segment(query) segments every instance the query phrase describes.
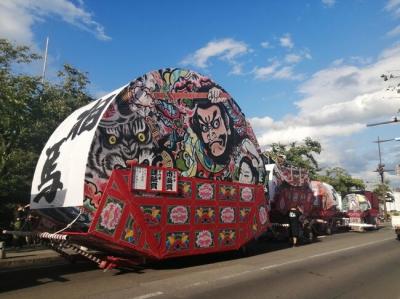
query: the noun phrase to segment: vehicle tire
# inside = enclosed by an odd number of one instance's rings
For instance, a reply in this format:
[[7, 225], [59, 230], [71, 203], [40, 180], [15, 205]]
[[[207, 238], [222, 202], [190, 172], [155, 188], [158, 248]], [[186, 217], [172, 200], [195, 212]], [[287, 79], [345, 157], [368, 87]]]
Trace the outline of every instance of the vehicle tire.
[[329, 225], [327, 226], [325, 231], [326, 235], [331, 235], [332, 233], [332, 227]]
[[310, 243], [311, 243], [315, 240], [315, 236], [313, 231], [311, 230], [307, 233], [307, 237]]
[[244, 246], [240, 247], [239, 252], [240, 257], [245, 257], [249, 256], [248, 253], [248, 249], [246, 245], [242, 245]]
[[242, 257], [249, 257], [255, 255], [257, 248], [258, 242], [255, 240], [253, 240], [248, 243], [242, 246], [239, 250]]

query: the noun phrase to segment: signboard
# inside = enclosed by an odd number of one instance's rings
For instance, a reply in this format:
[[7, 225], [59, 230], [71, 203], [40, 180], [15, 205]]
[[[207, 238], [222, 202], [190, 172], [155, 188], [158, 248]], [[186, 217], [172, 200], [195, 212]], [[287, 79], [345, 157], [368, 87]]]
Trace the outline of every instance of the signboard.
[[151, 168], [150, 171], [150, 190], [153, 191], [159, 191], [159, 192], [163, 191], [163, 171], [160, 169], [155, 168]]
[[177, 193], [178, 193], [178, 171], [174, 169], [161, 168], [142, 165], [132, 165], [131, 184], [131, 189], [149, 192]]
[[133, 166], [132, 171], [132, 189], [137, 190], [146, 190], [147, 188], [147, 174], [148, 172], [146, 167], [138, 166]]
[[174, 170], [165, 170], [164, 189], [165, 192], [171, 192], [176, 193], [178, 190], [178, 172]]

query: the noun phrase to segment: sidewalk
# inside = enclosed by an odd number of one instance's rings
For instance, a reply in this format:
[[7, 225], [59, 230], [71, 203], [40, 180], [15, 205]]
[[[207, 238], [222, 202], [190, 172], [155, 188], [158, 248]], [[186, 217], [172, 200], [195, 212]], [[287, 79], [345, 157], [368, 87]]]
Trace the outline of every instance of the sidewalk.
[[49, 249], [45, 247], [27, 247], [19, 249], [5, 248], [5, 258], [0, 260], [0, 272], [3, 272], [22, 268], [31, 267], [37, 267], [49, 265], [53, 264], [57, 265], [70, 263], [68, 261], [53, 250]]

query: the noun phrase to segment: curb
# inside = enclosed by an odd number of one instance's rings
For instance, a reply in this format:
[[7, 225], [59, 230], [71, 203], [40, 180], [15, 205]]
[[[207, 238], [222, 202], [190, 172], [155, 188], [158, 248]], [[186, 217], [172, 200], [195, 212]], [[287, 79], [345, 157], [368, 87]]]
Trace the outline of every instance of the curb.
[[60, 256], [50, 256], [48, 257], [42, 257], [40, 258], [36, 257], [19, 259], [17, 258], [9, 258], [9, 260], [5, 259], [0, 261], [0, 272], [8, 271], [13, 270], [18, 270], [24, 268], [34, 268], [48, 266], [68, 264], [71, 262]]

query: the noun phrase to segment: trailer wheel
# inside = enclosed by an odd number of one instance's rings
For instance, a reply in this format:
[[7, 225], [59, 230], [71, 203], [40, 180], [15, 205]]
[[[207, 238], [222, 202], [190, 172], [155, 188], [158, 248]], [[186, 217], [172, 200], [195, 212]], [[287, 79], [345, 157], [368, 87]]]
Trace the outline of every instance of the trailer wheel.
[[256, 253], [257, 241], [255, 240], [253, 240], [248, 243], [242, 246], [239, 250], [240, 253], [242, 257], [248, 257], [252, 256]]
[[329, 225], [327, 226], [325, 231], [326, 235], [331, 235], [332, 233], [332, 229], [331, 225]]
[[249, 256], [248, 253], [249, 253], [248, 250], [247, 246], [245, 245], [241, 247], [240, 246], [239, 253], [241, 257], [245, 257]]
[[313, 231], [311, 230], [310, 230], [307, 235], [308, 239], [310, 243], [314, 241], [315, 240], [315, 236]]

